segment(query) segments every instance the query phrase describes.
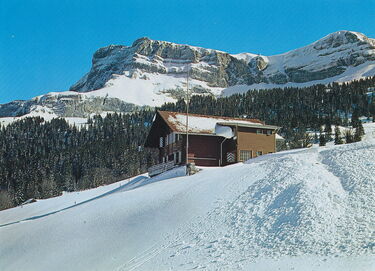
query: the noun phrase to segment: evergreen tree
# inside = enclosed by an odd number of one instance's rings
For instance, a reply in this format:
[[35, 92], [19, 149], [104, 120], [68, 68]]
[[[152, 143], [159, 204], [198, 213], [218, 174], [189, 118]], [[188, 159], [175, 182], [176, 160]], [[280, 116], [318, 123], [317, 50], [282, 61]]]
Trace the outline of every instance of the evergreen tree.
[[358, 133], [361, 138], [364, 134], [365, 136], [365, 132], [361, 121], [360, 120], [356, 129], [356, 132], [358, 129]]
[[341, 138], [341, 134], [340, 129], [336, 124], [335, 129], [335, 135], [334, 144], [336, 145], [343, 144], [343, 142]]
[[359, 122], [356, 129], [355, 130], [353, 141], [356, 142], [357, 142], [361, 141], [364, 134], [365, 134], [363, 126], [361, 122]]
[[345, 134], [345, 140], [347, 144], [349, 143], [353, 143], [354, 139], [353, 138], [353, 134], [352, 130], [346, 130], [344, 136]]
[[326, 146], [326, 138], [324, 134], [322, 134], [324, 133], [320, 134], [319, 141], [319, 146]]
[[332, 132], [331, 123], [331, 119], [327, 117], [325, 120], [325, 126], [324, 130], [325, 134], [325, 138], [326, 142], [327, 142], [331, 141], [332, 137], [331, 139]]
[[313, 138], [307, 133], [304, 133], [304, 135], [302, 139], [302, 147], [304, 148], [311, 147], [313, 142]]
[[352, 116], [352, 121], [351, 119], [352, 126], [353, 128], [357, 128], [361, 122], [359, 119], [359, 112], [357, 111], [360, 111], [356, 108], [357, 109], [354, 109]]

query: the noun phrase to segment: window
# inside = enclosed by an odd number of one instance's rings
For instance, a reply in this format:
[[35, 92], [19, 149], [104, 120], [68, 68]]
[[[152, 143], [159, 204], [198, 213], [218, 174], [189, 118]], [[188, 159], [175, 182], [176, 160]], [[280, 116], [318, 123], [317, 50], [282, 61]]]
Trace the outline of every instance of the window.
[[257, 151], [256, 154], [258, 156], [260, 156], [264, 153], [261, 151]]
[[167, 136], [165, 138], [165, 145], [169, 145], [175, 143], [175, 133], [169, 133], [171, 134], [167, 134]]
[[271, 130], [267, 130], [267, 135], [272, 135], [272, 131]]
[[171, 136], [171, 143], [175, 143], [176, 141], [176, 137], [174, 132], [170, 134]]
[[262, 134], [262, 130], [261, 129], [257, 129], [256, 132], [258, 134]]
[[163, 147], [163, 140], [164, 142], [163, 137], [160, 137], [159, 142], [159, 146], [160, 148]]
[[178, 142], [180, 139], [180, 135], [179, 134], [175, 134], [175, 142]]
[[252, 151], [246, 150], [240, 150], [240, 161], [245, 161], [250, 159], [251, 157], [252, 159]]
[[168, 133], [168, 144], [173, 144], [175, 142], [175, 138], [174, 133], [170, 133], [169, 135]]

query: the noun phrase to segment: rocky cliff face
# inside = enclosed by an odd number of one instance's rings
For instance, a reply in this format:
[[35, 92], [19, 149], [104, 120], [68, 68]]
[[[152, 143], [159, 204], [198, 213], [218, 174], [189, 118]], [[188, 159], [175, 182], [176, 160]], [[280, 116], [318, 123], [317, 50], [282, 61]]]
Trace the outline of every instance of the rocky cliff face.
[[346, 31], [340, 31], [331, 34], [311, 45], [282, 54], [269, 57], [247, 53], [233, 55], [220, 51], [160, 41], [156, 41], [145, 38], [137, 39], [131, 47], [113, 45], [100, 49], [94, 54], [91, 71], [78, 82], [71, 87], [71, 91], [86, 92], [105, 87], [107, 82], [112, 79], [114, 75], [125, 75], [131, 77], [136, 73], [143, 73], [143, 79], [147, 80], [147, 73], [175, 76], [186, 76], [187, 69], [189, 69], [190, 77], [202, 83], [200, 87], [208, 86], [208, 92], [212, 87], [225, 88], [237, 85], [251, 85], [260, 83], [284, 84], [289, 82], [294, 83], [301, 83], [330, 78], [342, 74], [350, 67], [355, 67], [369, 61], [375, 61], [375, 41], [359, 33]]
[[172, 102], [185, 95], [187, 73], [189, 72], [189, 88], [192, 93], [203, 95], [228, 95], [253, 89], [293, 86], [305, 86], [320, 83], [341, 82], [375, 75], [375, 40], [371, 39], [360, 33], [347, 31], [340, 31], [331, 34], [307, 46], [278, 55], [266, 56], [244, 53], [234, 55], [220, 51], [142, 38], [135, 41], [132, 46], [112, 45], [97, 50], [93, 56], [91, 70], [66, 92], [46, 94], [28, 101], [17, 101], [0, 106], [0, 117], [24, 115], [42, 108], [57, 115], [66, 117], [73, 116], [85, 117], [91, 114], [106, 111], [129, 112], [141, 106], [157, 106], [167, 102]]

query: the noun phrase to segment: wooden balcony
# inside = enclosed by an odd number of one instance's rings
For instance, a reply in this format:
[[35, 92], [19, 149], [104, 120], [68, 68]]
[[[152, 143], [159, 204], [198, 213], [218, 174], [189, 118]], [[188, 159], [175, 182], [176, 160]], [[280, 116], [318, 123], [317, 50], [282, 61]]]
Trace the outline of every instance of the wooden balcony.
[[152, 177], [167, 171], [175, 167], [176, 166], [174, 161], [167, 161], [169, 162], [157, 164], [153, 166], [151, 166], [148, 170], [149, 176]]
[[173, 154], [173, 153], [178, 151], [182, 151], [184, 146], [183, 145], [181, 139], [180, 141], [173, 143], [159, 149], [160, 151], [161, 156], [163, 156]]

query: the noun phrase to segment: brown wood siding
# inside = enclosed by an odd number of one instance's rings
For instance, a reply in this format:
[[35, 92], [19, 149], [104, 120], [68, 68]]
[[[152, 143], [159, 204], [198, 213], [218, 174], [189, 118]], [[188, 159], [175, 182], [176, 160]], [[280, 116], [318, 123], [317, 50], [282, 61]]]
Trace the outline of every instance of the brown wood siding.
[[199, 166], [218, 166], [220, 157], [220, 144], [222, 139], [220, 137], [214, 136], [190, 135], [189, 136], [189, 162], [193, 162]]
[[276, 150], [276, 145], [275, 134], [273, 133], [270, 135], [265, 134], [264, 129], [261, 129], [263, 134], [257, 134], [257, 129], [251, 128], [242, 127], [238, 127], [237, 134], [237, 156], [239, 161], [240, 154], [240, 150], [245, 150], [252, 151], [252, 157], [256, 157], [257, 151], [262, 151], [262, 154], [274, 153]]
[[156, 117], [155, 121], [153, 123], [149, 133], [146, 139], [145, 146], [145, 147], [152, 148], [159, 148], [159, 141], [160, 137], [164, 137], [165, 138], [167, 134], [171, 133], [172, 131], [161, 117], [157, 114]]
[[[252, 157], [256, 157], [257, 150], [265, 154], [276, 151], [276, 143], [274, 130], [270, 136], [266, 134], [267, 129], [261, 129], [262, 133], [257, 135], [257, 129], [248, 127], [238, 127], [234, 124], [232, 128], [235, 132], [237, 139], [228, 139], [224, 141], [222, 150], [223, 160], [221, 165], [225, 165], [229, 164], [227, 160], [227, 154], [230, 153], [230, 158], [236, 162], [240, 161], [240, 150], [252, 151]], [[162, 147], [158, 146], [160, 137], [164, 138], [164, 142], [167, 135], [174, 131], [166, 122], [160, 114], [156, 114], [156, 118], [153, 123], [145, 143], [145, 147], [158, 149], [159, 153], [159, 164], [165, 158], [173, 159], [173, 154], [181, 153], [181, 160], [177, 163], [182, 164], [186, 163], [186, 135], [180, 133], [180, 140]], [[224, 139], [223, 137], [197, 134], [189, 134], [189, 162], [193, 162], [199, 166], [218, 166], [220, 162], [220, 146]]]

